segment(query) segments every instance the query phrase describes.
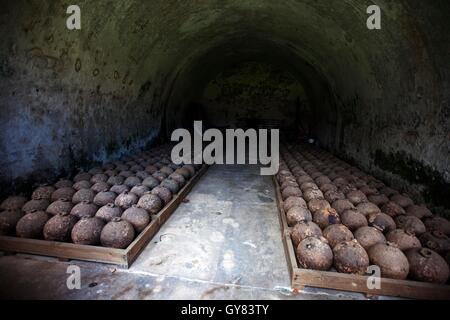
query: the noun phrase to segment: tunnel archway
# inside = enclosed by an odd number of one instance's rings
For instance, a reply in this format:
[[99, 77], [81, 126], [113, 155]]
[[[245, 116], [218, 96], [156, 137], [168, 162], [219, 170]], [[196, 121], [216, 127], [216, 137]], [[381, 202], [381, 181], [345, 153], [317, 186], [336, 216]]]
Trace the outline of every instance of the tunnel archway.
[[243, 38], [238, 40], [232, 39], [236, 42], [227, 42], [209, 50], [195, 59], [180, 72], [168, 96], [166, 113], [167, 125], [167, 135], [170, 136], [170, 132], [177, 127], [189, 125], [189, 121], [181, 121], [188, 114], [191, 101], [197, 100], [203, 95], [208, 83], [222, 73], [234, 68], [233, 72], [237, 74], [239, 66], [248, 63], [253, 63], [268, 67], [281, 73], [286, 72], [286, 76], [291, 77], [291, 81], [297, 81], [301, 85], [311, 110], [308, 122], [315, 127], [311, 129], [319, 133], [325, 138], [327, 135], [325, 128], [329, 130], [328, 134], [334, 137], [336, 126], [336, 104], [330, 91], [329, 83], [323, 75], [307, 62], [291, 52], [287, 46], [281, 47], [267, 40]]

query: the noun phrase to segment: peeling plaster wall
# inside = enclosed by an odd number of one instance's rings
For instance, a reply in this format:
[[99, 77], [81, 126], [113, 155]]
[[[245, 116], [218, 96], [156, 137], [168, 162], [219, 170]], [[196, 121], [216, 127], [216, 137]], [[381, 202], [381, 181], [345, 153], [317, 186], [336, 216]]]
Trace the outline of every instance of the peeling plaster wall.
[[[215, 76], [241, 60], [257, 59], [280, 62], [300, 80], [314, 112], [311, 125], [324, 147], [387, 180], [420, 196], [430, 194], [430, 190], [443, 190], [437, 199], [426, 198], [449, 206], [450, 151], [450, 72], [448, 20], [450, 5], [449, 1], [389, 0], [226, 0], [78, 1], [82, 11], [82, 31], [68, 31], [65, 27], [67, 2], [63, 1], [20, 0], [3, 4], [0, 13], [0, 161], [2, 186], [7, 189], [70, 171], [77, 166], [116, 157], [152, 142], [160, 134], [165, 135], [181, 122], [180, 115]], [[382, 30], [372, 31], [366, 28], [366, 7], [375, 3], [382, 8]]]

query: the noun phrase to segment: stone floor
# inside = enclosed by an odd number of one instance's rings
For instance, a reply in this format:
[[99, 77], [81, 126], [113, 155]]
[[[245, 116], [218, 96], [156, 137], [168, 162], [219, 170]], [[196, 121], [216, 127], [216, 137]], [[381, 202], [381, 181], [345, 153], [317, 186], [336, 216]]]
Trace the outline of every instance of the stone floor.
[[[209, 169], [188, 196], [189, 201], [181, 204], [129, 269], [124, 269], [114, 266], [78, 261], [62, 262], [52, 258], [27, 255], [0, 256], [0, 297], [5, 298], [60, 299], [365, 299], [365, 295], [329, 290], [309, 288], [297, 294], [292, 294], [281, 237], [274, 192], [271, 177], [259, 175], [259, 168], [255, 166], [216, 166]], [[81, 271], [81, 289], [68, 290], [66, 283], [68, 277], [67, 268], [71, 265], [78, 265]]]

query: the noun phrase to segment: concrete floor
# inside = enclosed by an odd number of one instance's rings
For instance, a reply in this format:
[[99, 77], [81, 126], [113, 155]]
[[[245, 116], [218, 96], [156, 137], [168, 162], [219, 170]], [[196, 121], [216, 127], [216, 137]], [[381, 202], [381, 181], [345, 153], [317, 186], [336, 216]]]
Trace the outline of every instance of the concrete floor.
[[[312, 288], [308, 288], [298, 294], [292, 293], [281, 237], [274, 192], [270, 176], [259, 176], [259, 168], [255, 166], [238, 165], [234, 166], [212, 166], [188, 195], [189, 202], [182, 203], [128, 270], [106, 265], [78, 261], [62, 262], [52, 258], [24, 255], [0, 256], [0, 297], [5, 298], [60, 299], [365, 299], [365, 295]], [[68, 290], [66, 283], [68, 276], [66, 272], [69, 265], [78, 265], [81, 271], [81, 289]]]

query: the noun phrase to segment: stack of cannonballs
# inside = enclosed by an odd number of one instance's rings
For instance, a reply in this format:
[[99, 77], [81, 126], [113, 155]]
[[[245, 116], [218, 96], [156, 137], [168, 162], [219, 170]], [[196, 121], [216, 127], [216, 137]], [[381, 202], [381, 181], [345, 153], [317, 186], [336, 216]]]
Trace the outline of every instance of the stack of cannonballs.
[[334, 270], [338, 272], [364, 275], [371, 264], [380, 267], [382, 277], [397, 279], [407, 279], [435, 283], [447, 283], [449, 276], [450, 236], [450, 221], [432, 214], [426, 206], [417, 204], [409, 197], [390, 188], [375, 178], [323, 151], [306, 144], [284, 145], [281, 151], [281, 164], [277, 177], [281, 190], [283, 205], [299, 264], [303, 268], [319, 270]]
[[30, 198], [23, 196], [10, 196], [0, 204], [0, 234], [25, 238], [41, 239], [87, 245], [99, 245], [116, 248], [126, 248], [145, 227], [150, 223], [152, 219], [195, 174], [200, 167], [196, 165], [176, 165], [171, 162], [169, 146], [162, 146], [102, 166], [93, 168], [86, 172], [80, 172], [71, 179], [60, 180], [53, 185], [43, 185], [34, 190]]

